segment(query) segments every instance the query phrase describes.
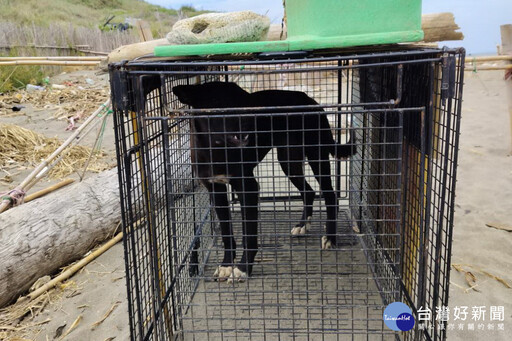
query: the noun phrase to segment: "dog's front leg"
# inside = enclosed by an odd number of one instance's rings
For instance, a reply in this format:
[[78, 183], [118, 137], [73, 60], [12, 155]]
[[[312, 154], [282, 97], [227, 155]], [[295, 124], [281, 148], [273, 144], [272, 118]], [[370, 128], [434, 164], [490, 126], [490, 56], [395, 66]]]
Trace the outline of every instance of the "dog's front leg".
[[220, 280], [226, 280], [231, 276], [236, 255], [236, 243], [234, 238], [232, 226], [226, 185], [217, 183], [210, 183], [207, 187], [210, 192], [211, 202], [216, 212], [219, 221], [224, 249], [224, 255], [222, 263], [215, 271], [214, 276]]
[[259, 186], [253, 174], [249, 174], [242, 177], [231, 182], [232, 187], [235, 191], [240, 201], [242, 215], [243, 233], [242, 241], [243, 245], [243, 253], [241, 261], [234, 268], [231, 276], [228, 282], [239, 281], [244, 281], [247, 277], [251, 275], [254, 261], [258, 248], [258, 196]]

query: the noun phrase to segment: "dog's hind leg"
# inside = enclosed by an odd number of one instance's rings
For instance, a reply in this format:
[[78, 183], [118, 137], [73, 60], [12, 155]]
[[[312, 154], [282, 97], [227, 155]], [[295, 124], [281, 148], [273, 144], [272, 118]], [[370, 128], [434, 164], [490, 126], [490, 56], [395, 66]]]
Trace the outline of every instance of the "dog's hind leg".
[[304, 153], [302, 147], [292, 147], [286, 148], [282, 147], [277, 149], [278, 160], [282, 169], [285, 174], [300, 193], [304, 206], [302, 216], [298, 224], [291, 229], [291, 236], [301, 236], [305, 235], [311, 224], [311, 219], [312, 215], [315, 192], [306, 180], [304, 173]]
[[310, 149], [314, 149], [313, 153], [308, 153], [309, 164], [315, 175], [316, 179], [320, 185], [322, 194], [325, 202], [327, 212], [326, 235], [322, 237], [322, 249], [330, 249], [336, 246], [337, 223], [338, 203], [337, 197], [332, 185], [330, 162], [328, 156], [328, 152], [316, 146]]
[[230, 183], [237, 195], [240, 201], [242, 216], [243, 234], [242, 238], [243, 252], [241, 260], [233, 269], [231, 276], [228, 280], [228, 284], [234, 281], [244, 281], [247, 277], [251, 275], [255, 257], [258, 250], [258, 204], [259, 186], [252, 173], [244, 175], [242, 178], [234, 178]]
[[234, 237], [229, 208], [229, 205], [226, 185], [218, 183], [210, 183], [207, 187], [210, 193], [211, 202], [216, 212], [219, 221], [224, 249], [224, 256], [221, 265], [216, 270], [213, 276], [220, 280], [226, 280], [231, 276], [236, 255], [236, 245]]

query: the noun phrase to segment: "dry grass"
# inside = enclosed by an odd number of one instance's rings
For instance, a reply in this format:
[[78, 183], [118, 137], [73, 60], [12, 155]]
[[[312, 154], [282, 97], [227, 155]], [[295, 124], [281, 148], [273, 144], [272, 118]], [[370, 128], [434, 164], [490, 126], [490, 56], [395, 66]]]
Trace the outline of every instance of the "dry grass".
[[76, 119], [83, 119], [87, 117], [109, 98], [109, 91], [107, 87], [96, 89], [73, 87], [68, 87], [62, 90], [57, 90], [47, 89], [43, 91], [28, 92], [24, 90], [4, 95], [0, 95], [0, 117], [3, 115], [14, 115], [10, 108], [15, 105], [29, 103], [33, 105], [35, 109], [48, 110], [56, 110], [53, 116], [58, 119], [74, 117]]
[[[59, 301], [63, 291], [59, 289], [56, 290], [52, 290], [32, 301], [17, 303], [7, 307], [0, 309], [0, 340], [21, 340], [29, 335], [33, 334], [33, 329], [38, 329], [44, 326], [49, 320], [44, 321], [36, 324], [27, 322], [44, 310], [50, 303]], [[27, 321], [23, 323], [22, 321]]]
[[21, 301], [0, 309], [0, 340], [25, 340], [25, 338], [32, 336], [40, 330], [43, 329], [45, 324], [51, 321], [50, 319], [35, 323], [32, 322], [34, 318], [46, 308], [52, 305], [57, 305], [71, 292], [82, 290], [73, 280], [70, 280], [48, 291], [44, 294], [32, 300], [26, 301]]
[[[0, 168], [8, 166], [35, 166], [48, 156], [63, 143], [58, 138], [49, 138], [30, 130], [14, 125], [4, 124], [0, 124]], [[73, 146], [68, 150], [60, 161], [49, 173], [49, 178], [61, 179], [74, 172], [83, 168], [91, 152], [91, 148], [80, 146]], [[99, 172], [109, 168], [107, 163], [100, 161], [104, 153], [94, 153], [87, 170], [95, 172]]]

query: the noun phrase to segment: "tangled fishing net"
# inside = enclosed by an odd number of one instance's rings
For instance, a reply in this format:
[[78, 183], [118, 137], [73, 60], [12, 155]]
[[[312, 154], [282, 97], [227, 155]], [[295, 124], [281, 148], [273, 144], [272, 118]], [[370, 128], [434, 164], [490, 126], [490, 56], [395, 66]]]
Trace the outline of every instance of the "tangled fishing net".
[[209, 13], [181, 20], [177, 22], [167, 36], [168, 41], [172, 44], [198, 44], [217, 43], [258, 41], [265, 38], [268, 32], [270, 25], [270, 21], [268, 17], [257, 14], [250, 11], [240, 11], [242, 12], [218, 13]]

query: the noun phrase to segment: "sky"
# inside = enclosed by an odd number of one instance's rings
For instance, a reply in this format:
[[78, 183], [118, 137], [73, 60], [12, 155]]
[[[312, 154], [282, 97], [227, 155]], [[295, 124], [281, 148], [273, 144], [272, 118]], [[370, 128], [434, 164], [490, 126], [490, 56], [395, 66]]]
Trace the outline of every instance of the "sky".
[[[500, 32], [500, 25], [507, 24], [512, 24], [512, 0], [423, 0], [422, 13], [452, 12], [455, 16], [455, 21], [460, 27], [465, 36], [464, 41], [446, 42], [441, 44], [452, 47], [464, 46], [469, 54], [496, 54], [496, 45], [501, 43]], [[251, 10], [257, 13], [267, 15], [273, 23], [280, 23], [283, 15], [282, 0], [176, 0], [144, 0], [167, 8], [179, 9], [183, 5], [193, 6], [197, 9], [226, 12], [230, 11]]]

